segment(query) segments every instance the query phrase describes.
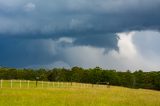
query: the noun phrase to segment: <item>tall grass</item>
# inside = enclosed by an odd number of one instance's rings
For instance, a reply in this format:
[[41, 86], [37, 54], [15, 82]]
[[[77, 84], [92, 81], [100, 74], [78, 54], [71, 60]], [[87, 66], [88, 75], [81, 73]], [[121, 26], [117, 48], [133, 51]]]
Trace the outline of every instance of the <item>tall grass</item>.
[[[46, 82], [46, 87], [42, 88], [40, 87], [42, 86], [36, 87], [26, 88], [24, 87], [20, 88], [18, 87], [19, 85], [17, 81], [17, 87], [15, 86], [12, 88], [7, 87], [3, 88], [0, 89], [0, 106], [160, 106], [160, 92], [158, 91], [147, 90], [141, 89], [132, 89], [120, 87], [116, 87], [112, 86], [109, 88], [102, 86], [97, 86], [91, 87], [93, 86], [87, 87], [80, 87], [81, 84], [78, 85], [77, 82], [75, 85], [77, 84], [77, 86], [63, 87], [48, 87], [47, 83]], [[33, 85], [35, 85], [35, 82], [33, 82]], [[10, 86], [10, 84], [7, 85]]]

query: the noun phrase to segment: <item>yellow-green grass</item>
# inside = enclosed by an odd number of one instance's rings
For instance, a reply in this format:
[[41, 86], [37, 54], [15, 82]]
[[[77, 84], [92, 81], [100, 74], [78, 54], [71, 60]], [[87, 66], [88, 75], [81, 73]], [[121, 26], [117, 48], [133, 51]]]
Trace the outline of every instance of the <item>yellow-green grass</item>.
[[[19, 85], [17, 82], [17, 87], [9, 88], [11, 87], [0, 88], [0, 106], [160, 106], [160, 92], [158, 91], [147, 90], [141, 89], [129, 89], [129, 88], [110, 86], [112, 87], [108, 88], [104, 86], [95, 86], [93, 87], [91, 86], [88, 87], [82, 86], [82, 88], [80, 83], [79, 86], [55, 87], [47, 87], [47, 86], [43, 88], [40, 87], [42, 86], [29, 88], [25, 87], [19, 88], [18, 85]], [[35, 82], [33, 82], [34, 86]]]

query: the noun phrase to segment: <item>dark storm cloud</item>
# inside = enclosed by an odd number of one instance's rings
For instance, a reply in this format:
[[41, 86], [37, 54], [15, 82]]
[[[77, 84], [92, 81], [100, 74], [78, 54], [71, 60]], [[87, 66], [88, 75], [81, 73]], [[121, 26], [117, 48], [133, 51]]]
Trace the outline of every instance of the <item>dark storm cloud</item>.
[[[68, 1], [62, 0], [50, 0], [44, 1], [34, 0], [36, 1], [30, 0], [23, 0], [25, 1], [15, 0], [13, 3], [11, 0], [1, 1], [0, 2], [0, 25], [1, 23], [0, 30], [0, 34], [11, 35], [17, 35], [37, 38], [42, 37], [47, 38], [45, 37], [56, 38], [66, 36], [77, 38], [81, 41], [84, 37], [87, 39], [95, 39], [90, 43], [94, 45], [94, 42], [99, 36], [96, 37], [95, 35], [105, 35], [105, 39], [110, 38], [110, 34], [113, 34], [112, 36], [116, 36], [113, 33], [126, 31], [131, 30], [135, 30], [148, 29], [152, 28], [153, 29], [159, 29], [160, 22], [159, 20], [160, 16], [159, 12], [160, 6], [160, 0], [147, 0], [149, 1], [143, 0], [100, 0], [102, 1], [94, 0], [66, 0]], [[107, 46], [106, 40], [103, 40], [104, 45], [97, 43], [97, 45], [102, 47]], [[113, 43], [115, 40], [112, 41], [107, 43]]]
[[[57, 46], [56, 43], [51, 44], [47, 44], [48, 39], [52, 39], [55, 43], [59, 39], [63, 37], [67, 37], [75, 39], [72, 45], [94, 46], [94, 47], [110, 49], [117, 49], [117, 43], [118, 41], [116, 33], [120, 32], [133, 30], [154, 29], [160, 30], [160, 12], [159, 14], [160, 6], [160, 0], [97, 0], [47, 0], [43, 1], [37, 0], [0, 0], [0, 57], [0, 65], [20, 66], [21, 63], [21, 66], [33, 64], [47, 64], [53, 61], [60, 60], [62, 56], [53, 55], [51, 51], [47, 48], [49, 45], [53, 45]], [[11, 61], [16, 60], [16, 63]]]
[[[34, 41], [29, 39], [25, 40], [27, 39], [8, 38], [0, 38], [0, 50], [1, 48], [0, 55], [0, 65], [4, 66], [17, 67], [22, 67], [35, 64], [42, 64], [51, 63], [49, 62], [53, 61], [53, 55], [49, 53], [51, 52], [49, 51], [48, 50], [47, 45], [43, 43], [43, 40], [34, 40]], [[54, 59], [56, 59], [55, 57]]]

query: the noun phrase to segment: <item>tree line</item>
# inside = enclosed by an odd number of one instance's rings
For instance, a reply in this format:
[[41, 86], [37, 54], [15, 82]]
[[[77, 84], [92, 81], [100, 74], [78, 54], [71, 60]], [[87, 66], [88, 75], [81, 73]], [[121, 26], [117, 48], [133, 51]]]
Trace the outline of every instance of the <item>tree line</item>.
[[84, 69], [80, 67], [74, 67], [70, 69], [60, 68], [55, 68], [50, 70], [42, 69], [23, 69], [7, 68], [1, 67], [0, 70], [0, 79], [8, 80], [12, 79], [31, 80], [36, 80], [37, 77], [39, 77], [39, 80], [42, 81], [50, 81], [69, 82], [89, 83], [94, 84], [104, 84], [109, 83], [110, 85], [121, 86], [132, 88], [140, 88], [151, 89], [160, 90], [160, 71], [142, 72], [144, 71], [140, 70], [133, 72], [129, 71], [129, 70], [125, 72], [121, 72], [114, 70], [106, 70], [99, 67], [87, 69]]

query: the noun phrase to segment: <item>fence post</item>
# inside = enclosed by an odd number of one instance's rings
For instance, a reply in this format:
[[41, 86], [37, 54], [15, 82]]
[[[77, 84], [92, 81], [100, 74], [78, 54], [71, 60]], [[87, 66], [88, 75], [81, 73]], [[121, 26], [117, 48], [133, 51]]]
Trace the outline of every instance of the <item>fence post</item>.
[[20, 81], [20, 89], [21, 87], [21, 79]]
[[2, 87], [3, 83], [2, 85], [3, 81], [1, 78], [1, 89]]
[[29, 87], [30, 83], [29, 85], [30, 81], [28, 79], [28, 85], [27, 85], [29, 89]]
[[66, 86], [69, 87], [69, 83], [68, 81]]
[[11, 89], [12, 87], [12, 79], [11, 81]]
[[54, 87], [54, 82], [52, 82], [52, 86]]
[[41, 82], [42, 84], [42, 89], [43, 87], [43, 81]]
[[58, 87], [60, 87], [59, 82], [58, 80]]
[[48, 82], [48, 89], [49, 87], [49, 80]]

